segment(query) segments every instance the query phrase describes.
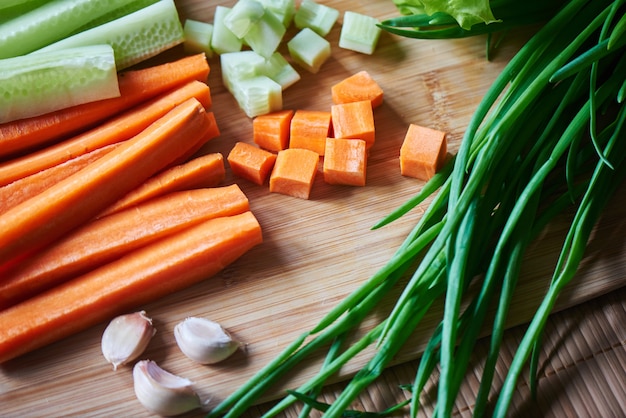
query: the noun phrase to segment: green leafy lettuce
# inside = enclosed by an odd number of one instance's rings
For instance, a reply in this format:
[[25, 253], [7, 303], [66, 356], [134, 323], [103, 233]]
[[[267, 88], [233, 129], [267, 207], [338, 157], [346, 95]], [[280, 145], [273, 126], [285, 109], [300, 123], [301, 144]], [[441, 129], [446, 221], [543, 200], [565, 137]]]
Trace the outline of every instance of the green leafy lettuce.
[[423, 14], [431, 16], [440, 13], [444, 13], [454, 18], [463, 29], [469, 30], [474, 24], [483, 23], [487, 24], [500, 21], [493, 16], [489, 0], [392, 0], [400, 12], [405, 15], [416, 14]]

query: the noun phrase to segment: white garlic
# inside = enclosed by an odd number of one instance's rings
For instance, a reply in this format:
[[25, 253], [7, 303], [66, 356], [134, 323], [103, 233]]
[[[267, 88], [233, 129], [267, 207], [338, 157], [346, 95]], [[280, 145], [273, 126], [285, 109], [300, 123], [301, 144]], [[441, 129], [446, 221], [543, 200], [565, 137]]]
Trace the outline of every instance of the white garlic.
[[134, 388], [135, 394], [140, 403], [150, 412], [162, 416], [173, 416], [182, 414], [206, 406], [201, 400], [192, 387], [193, 383], [188, 379], [173, 374], [161, 368], [156, 362], [149, 360], [141, 360], [134, 365], [133, 372]]
[[137, 312], [118, 316], [111, 321], [104, 331], [102, 336], [101, 345], [102, 352], [106, 360], [113, 365], [115, 371], [119, 365], [126, 364], [135, 359], [142, 354], [156, 331], [153, 326], [151, 319], [147, 317], [145, 311]]
[[229, 333], [218, 323], [207, 319], [194, 317], [189, 317], [175, 326], [174, 331], [174, 336], [179, 347], [186, 356], [195, 361], [202, 364], [211, 364], [216, 363], [225, 359], [231, 355], [239, 348], [241, 344], [233, 339]]

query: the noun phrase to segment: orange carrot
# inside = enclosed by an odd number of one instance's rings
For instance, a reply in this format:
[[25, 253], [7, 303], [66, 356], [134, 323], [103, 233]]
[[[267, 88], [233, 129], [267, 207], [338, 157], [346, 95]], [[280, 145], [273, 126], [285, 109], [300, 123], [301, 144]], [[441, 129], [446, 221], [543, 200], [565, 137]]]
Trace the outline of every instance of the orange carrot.
[[49, 344], [105, 321], [117, 315], [197, 283], [218, 273], [262, 241], [261, 227], [252, 213], [248, 211], [243, 214], [212, 219], [134, 251], [119, 259], [5, 310], [0, 312], [0, 363]]
[[365, 141], [361, 140], [337, 138], [328, 138], [326, 144], [326, 150], [323, 165], [323, 174], [325, 182], [329, 184], [333, 184], [357, 186], [364, 186], [366, 182], [366, 176], [367, 154]]
[[315, 152], [319, 155], [323, 155], [325, 150], [325, 142], [327, 137], [330, 136], [331, 122], [331, 113], [326, 111], [304, 110], [300, 109], [295, 112], [291, 120], [289, 148], [301, 148], [310, 150]]
[[188, 162], [173, 167], [155, 175], [102, 212], [98, 217], [107, 216], [169, 193], [200, 188], [217, 186], [225, 177], [225, 170], [223, 156], [219, 153], [211, 153], [194, 159]]
[[90, 163], [96, 160], [117, 147], [121, 143], [117, 143], [97, 149], [67, 161], [63, 163], [49, 168], [15, 181], [7, 185], [0, 187], [0, 215], [9, 209], [34, 196], [85, 167]]
[[401, 174], [405, 176], [412, 177], [426, 181], [434, 176], [434, 175], [441, 167], [445, 159], [447, 151], [446, 133], [441, 131], [413, 124], [410, 124], [408, 128], [400, 150], [400, 164]]
[[0, 309], [4, 309], [77, 276], [92, 270], [162, 238], [179, 232], [209, 219], [240, 214], [249, 210], [248, 200], [237, 184], [219, 188], [206, 188], [172, 193], [101, 219], [90, 222], [77, 229], [70, 234], [26, 259], [19, 265], [4, 273], [0, 286]]
[[200, 151], [203, 146], [212, 139], [216, 138], [220, 135], [220, 131], [214, 114], [213, 112], [206, 112], [205, 116], [207, 128], [202, 136], [199, 137], [199, 139], [194, 146], [189, 149], [175, 160], [172, 165], [182, 164], [187, 161]]
[[289, 109], [258, 116], [253, 120], [253, 141], [260, 147], [266, 150], [276, 152], [288, 148], [290, 136], [290, 126], [294, 111]]
[[269, 180], [269, 191], [304, 199], [308, 199], [314, 182], [318, 167], [319, 159], [319, 155], [313, 151], [301, 148], [289, 148], [278, 153], [276, 161]]
[[24, 177], [61, 163], [79, 155], [110, 144], [126, 140], [136, 135], [156, 120], [165, 114], [177, 105], [193, 97], [200, 101], [207, 109], [211, 102], [210, 88], [204, 83], [197, 81], [193, 81], [185, 85], [139, 106], [135, 107], [103, 124], [75, 137], [27, 155], [0, 164], [0, 185], [4, 185]]
[[339, 104], [365, 100], [371, 101], [372, 109], [381, 105], [383, 101], [383, 90], [367, 71], [363, 70], [352, 75], [344, 79], [331, 87], [331, 95], [334, 104]]
[[150, 99], [191, 81], [195, 80], [206, 83], [210, 69], [204, 54], [197, 54], [171, 62], [143, 69], [126, 71], [118, 75], [121, 96], [115, 98], [88, 103], [39, 116], [12, 122], [0, 125], [0, 157], [5, 157], [29, 151], [76, 134], [108, 118]]
[[338, 138], [361, 139], [365, 141], [369, 150], [375, 142], [375, 130], [372, 106], [369, 100], [333, 105], [331, 106], [332, 122], [334, 136]]
[[196, 146], [196, 137], [202, 137], [208, 128], [204, 107], [195, 99], [190, 99], [169, 112], [136, 136], [81, 170], [35, 196], [9, 210], [0, 216], [0, 266], [48, 244], [74, 228], [89, 220], [130, 191], [141, 184], [192, 146]]
[[276, 160], [276, 155], [270, 152], [250, 144], [241, 142], [237, 142], [230, 152], [227, 158], [231, 169], [234, 175], [248, 180], [259, 185], [263, 185], [271, 172]]

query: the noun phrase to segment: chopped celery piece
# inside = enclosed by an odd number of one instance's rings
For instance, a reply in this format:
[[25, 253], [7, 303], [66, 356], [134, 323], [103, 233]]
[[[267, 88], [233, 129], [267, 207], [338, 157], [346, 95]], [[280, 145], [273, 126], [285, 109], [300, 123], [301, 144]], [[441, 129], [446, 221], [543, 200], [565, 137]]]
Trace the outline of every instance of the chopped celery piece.
[[107, 43], [112, 46], [115, 53], [117, 69], [121, 70], [158, 54], [184, 41], [183, 29], [173, 0], [161, 0], [156, 3], [120, 18], [61, 40], [38, 50], [32, 54], [74, 47]]
[[330, 31], [338, 19], [340, 14], [338, 10], [322, 4], [317, 3], [313, 0], [303, 0], [295, 14], [294, 19], [294, 23], [298, 29], [310, 28], [311, 29], [321, 36], [326, 36]]
[[266, 10], [272, 13], [277, 16], [282, 23], [285, 28], [289, 28], [293, 20], [296, 10], [295, 0], [259, 0]]
[[280, 85], [266, 76], [261, 75], [256, 77], [240, 80], [234, 86], [233, 95], [239, 106], [246, 114], [250, 118], [282, 109], [282, 91]]
[[222, 78], [225, 86], [232, 94], [234, 85], [243, 80], [255, 77], [259, 75], [263, 75], [266, 59], [252, 50], [245, 50], [235, 52], [225, 53], [220, 56], [220, 63], [222, 74]]
[[293, 37], [287, 44], [290, 55], [294, 61], [296, 63], [312, 73], [317, 73], [325, 61], [330, 57], [331, 53], [330, 43], [325, 39], [309, 28], [304, 28]]
[[284, 90], [300, 80], [301, 76], [294, 68], [284, 57], [281, 53], [275, 52], [270, 58], [266, 60], [264, 74], [279, 84], [280, 84], [282, 89]]
[[86, 0], [52, 0], [46, 3], [10, 20], [0, 24], [0, 58], [12, 57], [29, 53], [66, 37], [85, 24], [125, 5], [129, 0], [104, 0], [100, 1]]
[[238, 0], [223, 20], [224, 25], [236, 36], [241, 39], [247, 34], [250, 29], [264, 14], [265, 10], [262, 4], [255, 0]]
[[213, 30], [213, 25], [206, 22], [190, 19], [186, 19], [183, 29], [185, 39], [184, 44], [184, 48], [186, 52], [191, 54], [204, 52], [207, 57], [211, 57], [213, 52], [211, 48], [211, 41]]
[[227, 7], [216, 5], [213, 26], [213, 32], [211, 42], [211, 47], [214, 52], [218, 54], [222, 54], [239, 51], [242, 49], [242, 40], [235, 35], [232, 31], [225, 26], [224, 21], [225, 16], [229, 14], [232, 9]]
[[370, 55], [374, 52], [380, 36], [381, 30], [377, 25], [379, 21], [373, 17], [346, 10], [344, 17], [338, 45], [342, 48]]
[[39, 115], [83, 103], [120, 96], [113, 49], [108, 45], [92, 45], [94, 46], [81, 47], [8, 58], [0, 60], [0, 123]]
[[286, 30], [281, 21], [273, 13], [269, 12], [263, 15], [260, 19], [253, 24], [243, 38], [244, 42], [254, 51], [267, 59], [276, 51], [282, 40]]

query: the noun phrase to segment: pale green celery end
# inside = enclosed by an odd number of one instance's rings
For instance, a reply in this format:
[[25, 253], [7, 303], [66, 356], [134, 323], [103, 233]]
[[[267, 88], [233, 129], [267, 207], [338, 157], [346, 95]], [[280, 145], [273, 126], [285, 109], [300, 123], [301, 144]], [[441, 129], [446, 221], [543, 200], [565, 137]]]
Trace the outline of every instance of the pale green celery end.
[[227, 89], [234, 94], [234, 87], [241, 81], [263, 75], [263, 71], [266, 64], [265, 58], [253, 51], [249, 50], [240, 51], [225, 53], [220, 55], [220, 65], [222, 73], [222, 79]]
[[262, 4], [255, 0], [238, 0], [232, 8], [230, 12], [224, 17], [223, 23], [234, 35], [241, 39], [245, 36], [253, 25], [265, 14], [265, 10]]
[[234, 96], [240, 107], [246, 114], [250, 118], [280, 110], [282, 109], [282, 90], [280, 85], [266, 76], [263, 75], [238, 81], [234, 88]]
[[5, 58], [27, 54], [67, 37], [87, 22], [98, 18], [124, 5], [127, 0], [109, 0], [103, 1], [81, 0], [52, 0], [21, 15], [0, 24], [0, 58]]
[[118, 71], [124, 69], [156, 55], [166, 50], [184, 42], [184, 35], [182, 26], [173, 0], [163, 0], [118, 19], [77, 34], [47, 46], [34, 52], [36, 53], [73, 47], [97, 44], [108, 44], [112, 46], [115, 53], [116, 63]]
[[223, 6], [216, 6], [215, 10], [213, 26], [213, 33], [211, 43], [211, 47], [214, 52], [221, 55], [226, 53], [237, 52], [242, 49], [242, 40], [240, 39], [227, 28], [224, 24], [224, 17], [233, 9]]
[[294, 16], [296, 12], [296, 7], [295, 0], [260, 0], [260, 3], [264, 6], [266, 10], [276, 15], [285, 27], [285, 28], [289, 28], [293, 20]]
[[260, 55], [266, 58], [270, 58], [277, 49], [281, 42], [286, 31], [281, 21], [273, 13], [265, 13], [258, 21], [251, 26], [248, 32], [243, 39], [251, 49]]
[[340, 14], [339, 10], [329, 7], [329, 6], [317, 3], [313, 0], [303, 0], [294, 17], [294, 24], [299, 29], [309, 28], [311, 29], [321, 36], [326, 36], [330, 31], [339, 18]]
[[266, 61], [266, 67], [265, 74], [280, 85], [283, 91], [297, 82], [302, 78], [296, 70], [285, 58], [280, 52], [276, 52]]
[[378, 20], [370, 16], [365, 15], [349, 11], [345, 11], [343, 23], [338, 44], [340, 48], [351, 50], [365, 54], [371, 55], [374, 51], [377, 45], [382, 30], [377, 26]]
[[211, 46], [211, 41], [213, 30], [213, 25], [207, 22], [200, 21], [189, 19], [184, 22], [183, 30], [185, 38], [184, 45], [185, 52], [192, 54], [197, 53], [205, 53], [207, 57], [212, 57], [213, 53]]
[[108, 45], [93, 45], [91, 46], [74, 48], [9, 58], [0, 60], [0, 95], [0, 123], [40, 115], [64, 108], [98, 100], [120, 96], [113, 49]]
[[309, 28], [304, 28], [289, 41], [287, 45], [290, 55], [294, 61], [296, 63], [312, 73], [317, 73], [325, 61], [330, 57], [331, 53], [330, 43], [325, 39]]

